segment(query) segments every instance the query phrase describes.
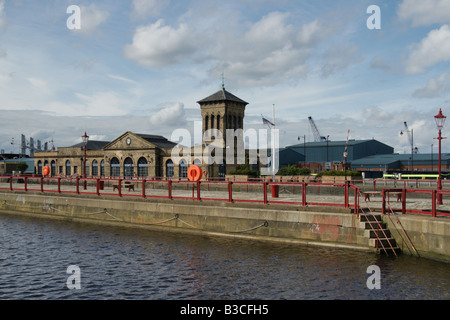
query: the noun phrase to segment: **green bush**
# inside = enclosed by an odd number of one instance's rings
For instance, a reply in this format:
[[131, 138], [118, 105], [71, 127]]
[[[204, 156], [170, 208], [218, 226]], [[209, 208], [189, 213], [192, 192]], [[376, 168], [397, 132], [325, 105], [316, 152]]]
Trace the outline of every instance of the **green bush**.
[[23, 173], [24, 172], [28, 169], [28, 165], [24, 162], [19, 162], [21, 163], [18, 163], [16, 167], [19, 171]]
[[293, 176], [306, 175], [310, 175], [311, 172], [310, 169], [306, 168], [298, 168], [292, 165], [289, 165], [289, 166], [279, 169], [277, 173], [278, 176]]

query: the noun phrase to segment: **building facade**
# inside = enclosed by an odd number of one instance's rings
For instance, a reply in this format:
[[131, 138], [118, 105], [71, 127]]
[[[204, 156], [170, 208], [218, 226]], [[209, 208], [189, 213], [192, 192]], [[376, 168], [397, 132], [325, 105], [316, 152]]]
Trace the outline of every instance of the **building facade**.
[[[98, 141], [87, 141], [86, 150], [83, 143], [68, 147], [60, 147], [57, 151], [45, 152], [37, 152], [34, 159], [35, 173], [41, 175], [45, 166], [49, 167], [51, 176], [123, 177], [127, 178], [141, 177], [187, 178], [188, 167], [193, 164], [201, 166], [206, 177], [224, 177], [227, 172], [234, 170], [238, 167], [236, 150], [239, 144], [239, 140], [243, 140], [242, 130], [244, 121], [245, 109], [248, 103], [228, 92], [223, 88], [207, 98], [198, 101], [201, 110], [203, 139], [201, 147], [201, 156], [196, 157], [197, 147], [190, 147], [190, 155], [178, 154], [177, 159], [172, 158], [173, 149], [180, 146], [162, 136], [127, 132], [110, 142]], [[214, 156], [221, 151], [224, 159], [215, 157], [216, 162], [209, 164], [202, 155]], [[233, 143], [233, 161], [226, 162], [226, 155]], [[236, 134], [232, 137], [233, 141], [227, 141], [227, 129], [232, 129]]]

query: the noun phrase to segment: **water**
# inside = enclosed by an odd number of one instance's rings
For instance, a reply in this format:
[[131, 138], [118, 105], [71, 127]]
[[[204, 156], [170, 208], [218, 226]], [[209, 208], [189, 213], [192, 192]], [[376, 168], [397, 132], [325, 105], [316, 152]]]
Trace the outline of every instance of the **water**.
[[[450, 264], [407, 256], [395, 257], [383, 257], [370, 253], [347, 250], [264, 243], [249, 241], [214, 238], [141, 230], [127, 229], [11, 216], [0, 214], [0, 299], [81, 299], [210, 300], [272, 300], [339, 299], [450, 299]], [[369, 290], [366, 283], [369, 276], [366, 269], [371, 265], [378, 265], [381, 271], [381, 290]], [[70, 265], [80, 266], [81, 290], [68, 290], [67, 280], [71, 275], [65, 272]]]

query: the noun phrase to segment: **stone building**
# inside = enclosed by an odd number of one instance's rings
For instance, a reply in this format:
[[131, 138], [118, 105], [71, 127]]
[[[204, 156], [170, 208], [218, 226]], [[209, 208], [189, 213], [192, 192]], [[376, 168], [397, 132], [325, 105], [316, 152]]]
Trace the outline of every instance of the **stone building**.
[[[56, 176], [121, 177], [149, 177], [186, 178], [188, 167], [193, 164], [199, 164], [208, 177], [224, 177], [227, 171], [237, 169], [236, 150], [239, 140], [243, 138], [240, 130], [233, 138], [233, 142], [226, 140], [226, 129], [243, 129], [245, 108], [248, 103], [228, 92], [223, 86], [218, 92], [198, 102], [201, 110], [203, 140], [202, 138], [201, 155], [208, 154], [208, 150], [215, 148], [212, 155], [218, 150], [222, 151], [224, 159], [213, 164], [205, 163], [204, 157], [195, 157], [195, 147], [189, 147], [192, 155], [186, 156], [181, 155], [180, 159], [172, 159], [172, 150], [178, 145], [159, 135], [139, 134], [128, 131], [112, 141], [88, 141], [86, 147], [86, 165], [83, 171], [85, 157], [84, 142], [68, 147], [60, 147], [57, 151], [49, 152], [36, 152], [35, 157], [35, 173], [41, 176], [44, 166], [50, 166], [50, 176]], [[233, 161], [227, 165], [225, 156], [233, 144]]]

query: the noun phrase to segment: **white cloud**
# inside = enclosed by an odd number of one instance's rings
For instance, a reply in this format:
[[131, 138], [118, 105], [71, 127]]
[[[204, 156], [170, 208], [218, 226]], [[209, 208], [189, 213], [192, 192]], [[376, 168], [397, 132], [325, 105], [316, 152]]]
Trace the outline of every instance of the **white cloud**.
[[437, 23], [441, 24], [444, 23], [450, 23], [450, 1], [446, 0], [403, 0], [403, 2], [399, 5], [398, 10], [398, 15], [401, 20], [411, 20], [413, 26], [425, 26]]
[[169, 26], [164, 26], [164, 20], [160, 19], [156, 23], [145, 26], [138, 27], [133, 37], [133, 41], [131, 45], [127, 45], [124, 50], [124, 54], [126, 58], [133, 60], [142, 65], [150, 68], [170, 66], [181, 62], [186, 58], [190, 57], [196, 48], [194, 37], [186, 24], [181, 24], [177, 30]]
[[91, 34], [97, 30], [100, 24], [104, 23], [107, 19], [109, 15], [104, 9], [100, 9], [94, 4], [87, 6], [80, 6], [81, 11], [80, 16], [81, 14], [81, 29], [74, 31], [75, 32], [80, 32], [84, 34]]
[[129, 83], [134, 84], [138, 83], [137, 82], [131, 79], [130, 79], [120, 76], [110, 74], [110, 75], [107, 76], [113, 79]]
[[5, 6], [5, 2], [4, 0], [0, 0], [0, 32], [1, 32], [5, 29], [7, 24], [6, 15], [4, 7]]
[[180, 103], [166, 103], [168, 104], [161, 105], [161, 109], [149, 118], [150, 124], [154, 126], [171, 126], [184, 125], [186, 121], [185, 118], [185, 113], [184, 104]]
[[118, 116], [127, 114], [126, 106], [128, 102], [124, 99], [120, 97], [116, 94], [112, 92], [98, 92], [90, 96], [78, 93], [75, 95], [80, 99], [82, 103], [79, 107], [71, 112], [75, 115], [102, 116]]
[[417, 90], [412, 95], [417, 98], [433, 98], [441, 96], [446, 93], [450, 91], [450, 73], [446, 72], [436, 78], [430, 78], [425, 87]]
[[139, 18], [144, 18], [148, 16], [153, 16], [158, 15], [163, 8], [168, 5], [169, 1], [170, 0], [133, 0], [132, 6], [133, 8], [133, 15]]
[[441, 62], [450, 61], [450, 25], [443, 25], [440, 29], [436, 29], [429, 32], [426, 38], [423, 39], [420, 44], [417, 44], [407, 60], [405, 70], [407, 74], [416, 74], [424, 72], [429, 67]]
[[49, 89], [48, 84], [45, 80], [32, 77], [31, 77], [27, 79], [31, 85], [33, 89], [34, 89], [40, 93], [43, 94], [50, 94], [51, 92], [50, 87]]
[[229, 77], [236, 79], [238, 85], [242, 87], [273, 84], [282, 81], [301, 78], [307, 75], [309, 68], [307, 62], [311, 56], [315, 46], [329, 35], [331, 31], [331, 21], [328, 26], [317, 20], [298, 26], [288, 23], [289, 13], [271, 12], [250, 26], [247, 31], [240, 34], [219, 35], [219, 39], [212, 50], [211, 55], [215, 62], [211, 72], [218, 74], [224, 72]]

